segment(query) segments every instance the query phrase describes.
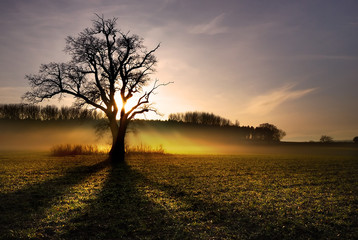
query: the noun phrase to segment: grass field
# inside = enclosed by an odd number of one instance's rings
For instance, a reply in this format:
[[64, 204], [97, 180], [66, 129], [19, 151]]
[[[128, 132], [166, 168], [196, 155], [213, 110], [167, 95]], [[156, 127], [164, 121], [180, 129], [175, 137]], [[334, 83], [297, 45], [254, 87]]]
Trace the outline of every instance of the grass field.
[[348, 150], [337, 150], [336, 154], [300, 154], [218, 155], [129, 155], [127, 164], [113, 168], [103, 161], [107, 157], [99, 155], [93, 156], [51, 157], [48, 153], [24, 152], [0, 152], [0, 239], [7, 239], [358, 239], [358, 156], [356, 148]]

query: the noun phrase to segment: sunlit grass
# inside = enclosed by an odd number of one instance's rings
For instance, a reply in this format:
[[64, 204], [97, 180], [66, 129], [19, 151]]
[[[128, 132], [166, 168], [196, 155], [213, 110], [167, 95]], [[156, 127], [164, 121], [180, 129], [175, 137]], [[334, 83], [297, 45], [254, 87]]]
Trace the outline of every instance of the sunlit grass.
[[164, 154], [166, 153], [162, 145], [160, 145], [157, 147], [152, 147], [151, 145], [147, 145], [141, 144], [140, 145], [130, 146], [126, 146], [126, 150], [125, 148], [126, 153], [131, 154], [135, 153], [144, 154]]
[[343, 235], [350, 237], [357, 234], [353, 224], [357, 219], [357, 188], [354, 183], [357, 179], [357, 163], [356, 159], [323, 158], [319, 157], [304, 158], [271, 156], [221, 157], [189, 157], [169, 159], [169, 163], [160, 161], [151, 161], [147, 159], [145, 167], [141, 166], [141, 171], [147, 169], [152, 188], [146, 188], [145, 193], [153, 198], [181, 221], [190, 221], [188, 228], [192, 231], [200, 233], [205, 238], [216, 236], [228, 238], [273, 238], [277, 239], [284, 238], [339, 238]]
[[358, 237], [356, 226], [358, 219], [358, 160], [355, 154], [346, 154], [342, 151], [342, 156], [276, 155], [208, 156], [148, 154], [136, 154], [128, 156], [128, 164], [113, 168], [103, 161], [107, 158], [102, 155], [52, 157], [45, 153], [4, 153], [0, 155], [0, 239], [17, 239], [21, 238], [40, 239], [44, 238], [57, 239], [247, 239], [353, 239]]
[[[52, 147], [50, 151], [52, 156], [61, 157], [67, 156], [86, 155], [91, 155], [108, 154], [111, 148], [107, 145], [99, 145], [101, 146], [93, 145], [70, 144], [64, 144], [62, 145], [56, 145]], [[127, 154], [164, 154], [166, 153], [162, 145], [155, 147], [148, 145], [141, 144], [137, 145], [126, 146], [125, 150]]]
[[59, 157], [63, 156], [86, 155], [90, 155], [103, 154], [106, 152], [101, 152], [96, 145], [91, 145], [71, 144], [65, 144], [63, 145], [57, 145], [52, 147], [51, 149], [51, 153], [53, 156], [57, 156]]

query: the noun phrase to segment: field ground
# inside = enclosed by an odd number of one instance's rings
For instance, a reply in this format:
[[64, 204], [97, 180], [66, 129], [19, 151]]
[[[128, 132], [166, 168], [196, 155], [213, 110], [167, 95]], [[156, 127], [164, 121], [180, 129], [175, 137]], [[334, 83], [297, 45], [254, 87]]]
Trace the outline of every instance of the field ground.
[[283, 154], [209, 155], [130, 155], [126, 164], [112, 169], [105, 161], [105, 156], [50, 157], [46, 152], [0, 152], [0, 239], [254, 239], [358, 239], [358, 158], [357, 149], [337, 149], [326, 154], [297, 154], [287, 153]]

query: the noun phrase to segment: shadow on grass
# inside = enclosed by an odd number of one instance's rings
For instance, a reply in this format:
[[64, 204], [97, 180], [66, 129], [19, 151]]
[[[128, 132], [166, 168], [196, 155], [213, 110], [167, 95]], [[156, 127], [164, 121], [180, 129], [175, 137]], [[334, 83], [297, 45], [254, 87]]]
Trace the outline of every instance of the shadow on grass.
[[[147, 183], [153, 188], [164, 192], [171, 198], [183, 203], [188, 207], [184, 211], [193, 213], [191, 217], [186, 217], [187, 224], [191, 230], [196, 233], [195, 239], [292, 239], [307, 239], [312, 238], [314, 239], [322, 237], [320, 232], [309, 227], [291, 226], [295, 224], [292, 221], [280, 222], [279, 216], [276, 216], [274, 212], [261, 212], [251, 209], [243, 210], [239, 210], [229, 203], [218, 202], [214, 202], [209, 199], [204, 199], [197, 197], [195, 193], [181, 189], [181, 187], [165, 184], [161, 184], [148, 180]], [[283, 228], [284, 224], [287, 229]], [[198, 222], [202, 224], [194, 224]], [[277, 224], [279, 222], [282, 224]]]
[[[184, 225], [188, 226], [195, 234], [194, 239], [354, 239], [357, 233], [353, 224], [348, 226], [343, 224], [337, 223], [336, 220], [329, 223], [323, 223], [316, 219], [314, 214], [303, 216], [296, 216], [288, 211], [282, 216], [278, 210], [272, 209], [266, 209], [261, 207], [243, 206], [238, 202], [213, 202], [209, 195], [200, 196], [194, 191], [190, 191], [179, 185], [175, 185], [164, 183], [159, 183], [146, 178], [142, 180], [147, 183], [149, 188], [156, 189], [166, 193], [168, 197], [183, 203], [187, 207], [181, 211], [192, 212], [197, 217], [191, 218], [186, 217]], [[200, 221], [203, 225], [194, 223]], [[206, 189], [199, 189], [201, 191]]]
[[104, 161], [90, 166], [82, 166], [71, 168], [66, 170], [63, 176], [55, 178], [25, 187], [17, 191], [0, 195], [1, 202], [0, 207], [0, 239], [5, 239], [18, 238], [17, 235], [19, 231], [33, 227], [34, 223], [44, 217], [46, 209], [52, 205], [54, 200], [67, 192], [73, 186], [79, 183], [91, 175], [103, 169], [108, 166], [108, 162]]
[[137, 188], [146, 187], [146, 179], [139, 173], [131, 169], [131, 167], [125, 164], [121, 164], [112, 168], [110, 173], [99, 196], [89, 204], [88, 208], [83, 213], [83, 215], [73, 219], [68, 224], [68, 229], [59, 237], [67, 239], [193, 239], [192, 234], [185, 230], [182, 222], [178, 221], [174, 218], [161, 206], [155, 203], [148, 197], [144, 195], [142, 191]]
[[[246, 211], [237, 211], [234, 206], [228, 203], [219, 203], [198, 197], [195, 193], [186, 190], [179, 186], [155, 182], [125, 164], [113, 167], [99, 196], [89, 204], [81, 216], [70, 220], [60, 237], [64, 239], [287, 239], [296, 238], [300, 239], [325, 237], [318, 229], [296, 224], [292, 221], [281, 222], [274, 213], [264, 213], [250, 209]], [[172, 210], [154, 201], [156, 197], [159, 202], [168, 198], [184, 204], [180, 210]], [[163, 192], [163, 196], [145, 196], [146, 190]], [[267, 215], [265, 219], [260, 215]], [[285, 224], [287, 229], [281, 228]]]
[[[225, 201], [221, 202], [213, 201], [209, 194], [205, 194], [205, 189], [193, 189], [174, 183], [170, 184], [165, 181], [155, 181], [125, 164], [110, 169], [102, 188], [95, 199], [89, 200], [84, 208], [73, 218], [67, 219], [60, 232], [43, 233], [44, 237], [50, 239], [338, 239], [338, 232], [347, 232], [341, 239], [353, 239], [348, 236], [356, 236], [351, 227], [332, 225], [326, 224], [319, 226], [317, 220], [309, 216], [278, 216], [279, 211], [272, 209], [266, 209], [260, 206], [243, 206], [245, 201], [236, 200], [231, 202]], [[0, 195], [4, 205], [0, 206], [0, 239], [8, 239], [10, 229], [16, 231], [33, 226], [32, 222], [44, 217], [45, 210], [50, 207], [54, 200], [62, 195], [71, 187], [93, 174], [108, 166], [106, 162], [87, 167], [78, 167], [68, 170], [64, 176], [44, 182], [30, 186], [13, 193]], [[166, 199], [172, 200], [175, 204], [179, 202], [180, 207], [162, 206]], [[196, 190], [204, 192], [199, 194]]]

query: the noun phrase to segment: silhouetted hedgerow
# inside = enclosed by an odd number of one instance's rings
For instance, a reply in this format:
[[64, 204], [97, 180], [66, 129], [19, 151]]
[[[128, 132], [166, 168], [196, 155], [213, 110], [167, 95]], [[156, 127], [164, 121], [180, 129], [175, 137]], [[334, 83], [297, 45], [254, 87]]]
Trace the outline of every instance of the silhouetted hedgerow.
[[261, 124], [255, 128], [251, 126], [244, 127], [240, 127], [238, 121], [235, 122], [235, 124], [229, 120], [219, 116], [212, 113], [202, 112], [187, 112], [181, 113], [170, 114], [168, 118], [169, 121], [181, 122], [186, 123], [193, 124], [197, 124], [210, 126], [229, 127], [235, 127], [237, 132], [241, 139], [245, 140], [262, 141], [270, 142], [275, 141], [279, 141], [287, 134], [282, 130], [277, 128], [275, 125], [267, 123]]
[[168, 118], [169, 121], [186, 122], [184, 123], [200, 124], [214, 126], [239, 126], [239, 124], [237, 120], [235, 124], [234, 124], [229, 120], [219, 116], [212, 113], [203, 112], [199, 112], [195, 111], [196, 112], [175, 113], [170, 114]]
[[[229, 120], [212, 113], [198, 112], [187, 112], [185, 113], [180, 113], [170, 114], [167, 122], [156, 121], [162, 126], [173, 124], [199, 125], [212, 128], [212, 127], [229, 128], [237, 133], [237, 137], [242, 140], [252, 141], [275, 142], [280, 141], [286, 134], [285, 132], [279, 129], [274, 125], [267, 123], [262, 124], [255, 128], [252, 126], [240, 126], [238, 121], [234, 124]], [[104, 115], [96, 111], [83, 108], [63, 107], [59, 108], [53, 105], [43, 106], [19, 104], [2, 104], [0, 107], [0, 119], [13, 120], [37, 120], [41, 121], [56, 120], [105, 120]], [[108, 121], [99, 121], [97, 127], [99, 132], [108, 129]], [[135, 120], [132, 125], [140, 124], [141, 120]]]
[[83, 108], [65, 107], [58, 108], [58, 107], [52, 105], [42, 106], [22, 104], [0, 104], [0, 119], [15, 120], [40, 120], [44, 121], [49, 120], [72, 120], [79, 119], [88, 120], [92, 119], [95, 120], [103, 118], [103, 114], [93, 110]]
[[254, 142], [279, 142], [287, 134], [282, 130], [277, 128], [275, 125], [267, 123], [261, 124], [257, 127], [249, 126], [239, 126], [238, 124], [214, 125], [202, 124], [197, 122], [195, 123], [175, 120], [170, 117], [168, 121], [150, 120], [136, 120], [132, 121], [131, 125], [131, 131], [136, 131], [137, 128], [141, 130], [141, 127], [151, 126], [157, 129], [175, 129], [180, 132], [181, 131], [192, 131], [189, 129], [195, 128], [196, 130], [200, 129], [203, 131], [214, 129], [222, 133], [226, 133], [229, 135], [235, 134], [235, 140]]

